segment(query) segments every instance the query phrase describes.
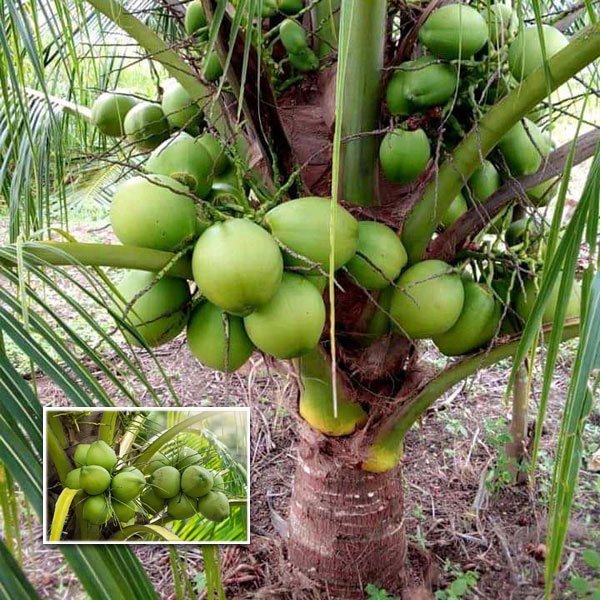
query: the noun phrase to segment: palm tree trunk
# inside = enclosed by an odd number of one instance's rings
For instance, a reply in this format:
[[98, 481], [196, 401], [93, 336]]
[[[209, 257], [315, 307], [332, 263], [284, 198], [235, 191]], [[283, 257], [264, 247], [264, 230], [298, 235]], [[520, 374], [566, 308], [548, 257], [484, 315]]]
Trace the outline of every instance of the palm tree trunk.
[[405, 558], [404, 503], [401, 473], [399, 468], [380, 474], [370, 473], [343, 463], [340, 458], [325, 454], [308, 441], [302, 441], [291, 499], [288, 552], [291, 563], [312, 579], [322, 584], [326, 597], [349, 599], [363, 597], [366, 584], [373, 583], [389, 591], [401, 588]]

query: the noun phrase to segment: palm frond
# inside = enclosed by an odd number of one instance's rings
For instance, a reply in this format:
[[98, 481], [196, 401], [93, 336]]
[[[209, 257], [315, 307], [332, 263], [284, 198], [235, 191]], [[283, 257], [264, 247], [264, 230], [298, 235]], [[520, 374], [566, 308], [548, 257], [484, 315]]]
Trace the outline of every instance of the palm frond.
[[2, 539], [0, 539], [0, 590], [4, 597], [19, 600], [38, 600], [39, 596], [29, 582], [27, 578]]
[[[549, 525], [547, 537], [548, 552], [546, 560], [545, 578], [546, 582], [546, 598], [550, 597], [554, 581], [554, 577], [558, 571], [568, 530], [569, 519], [577, 484], [582, 455], [584, 427], [593, 405], [594, 391], [597, 387], [598, 379], [597, 369], [600, 356], [600, 274], [596, 272], [597, 265], [590, 264], [584, 276], [584, 298], [581, 334], [561, 423], [557, 453], [554, 467], [549, 516]], [[587, 226], [587, 241], [591, 244], [590, 251], [592, 255], [596, 255], [598, 227], [598, 199], [600, 195], [600, 147], [590, 173], [581, 203], [590, 198], [591, 204]]]

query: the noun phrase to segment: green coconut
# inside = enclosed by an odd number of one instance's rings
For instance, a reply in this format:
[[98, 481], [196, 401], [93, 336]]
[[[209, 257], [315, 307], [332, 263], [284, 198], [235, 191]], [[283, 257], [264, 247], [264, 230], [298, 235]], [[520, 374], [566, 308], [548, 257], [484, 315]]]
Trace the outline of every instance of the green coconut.
[[170, 461], [165, 455], [160, 452], [156, 452], [144, 467], [143, 472], [148, 475], [152, 474], [155, 470], [163, 466], [170, 466]]
[[191, 497], [197, 498], [206, 494], [212, 490], [214, 483], [214, 477], [211, 471], [198, 465], [192, 465], [183, 470], [181, 478], [181, 488], [184, 493]]
[[525, 118], [510, 129], [498, 143], [498, 147], [512, 175], [516, 177], [534, 173], [540, 168], [543, 158], [548, 155], [552, 148], [548, 138], [535, 123]]
[[215, 136], [210, 133], [206, 133], [195, 139], [196, 143], [203, 146], [207, 150], [213, 161], [213, 173], [215, 177], [220, 175], [226, 171], [230, 167], [231, 163], [221, 143]]
[[197, 512], [197, 507], [195, 499], [191, 498], [185, 494], [181, 493], [172, 498], [168, 502], [167, 507], [167, 511], [170, 516], [175, 519], [185, 519], [193, 517]]
[[175, 79], [170, 79], [166, 82], [161, 103], [162, 109], [171, 127], [188, 131], [192, 133], [199, 133], [199, 130], [203, 123], [204, 119], [203, 111], [192, 98], [184, 87]]
[[166, 499], [161, 497], [157, 495], [152, 487], [148, 486], [143, 492], [140, 497], [141, 506], [146, 512], [152, 515], [156, 514], [162, 510], [166, 505]]
[[87, 465], [95, 465], [100, 466], [107, 470], [110, 474], [114, 468], [118, 460], [115, 451], [107, 443], [102, 440], [98, 440], [91, 444], [87, 454]]
[[113, 498], [111, 502], [112, 508], [113, 513], [119, 522], [124, 523], [128, 522], [135, 517], [137, 511], [137, 507], [134, 501], [125, 502], [117, 499]]
[[552, 26], [543, 24], [541, 26], [543, 34], [543, 47], [541, 42], [537, 25], [526, 28], [520, 32], [510, 46], [509, 51], [509, 66], [512, 74], [517, 80], [521, 81], [537, 70], [543, 67], [544, 61], [544, 53], [547, 60], [556, 54], [568, 45], [568, 40], [562, 32]]
[[506, 4], [500, 3], [490, 5], [482, 10], [481, 13], [487, 23], [490, 42], [496, 47], [502, 46], [515, 35], [518, 27], [518, 18], [516, 13]]
[[178, 448], [176, 455], [174, 459], [175, 464], [174, 466], [181, 472], [190, 466], [200, 464], [202, 461], [202, 456], [195, 450], [187, 446], [182, 446]]
[[152, 102], [143, 101], [137, 104], [127, 113], [124, 123], [124, 131], [128, 140], [141, 150], [151, 150], [155, 148], [166, 139], [168, 138], [170, 129], [168, 121], [160, 105]]
[[441, 63], [431, 56], [423, 56], [408, 64], [405, 63], [407, 69], [404, 89], [408, 102], [417, 108], [421, 109], [444, 104], [454, 96], [459, 80], [458, 72], [452, 64]]
[[307, 47], [296, 53], [289, 53], [288, 57], [291, 65], [300, 72], [311, 72], [317, 70], [319, 66], [319, 60], [316, 54], [311, 50], [313, 49]]
[[209, 227], [198, 240], [195, 246], [192, 259], [192, 266], [194, 278], [204, 296], [210, 301], [224, 310], [235, 315], [245, 316], [266, 303], [272, 298], [280, 285], [283, 269], [283, 260], [277, 242], [270, 234], [258, 225], [249, 220], [240, 218], [223, 221]]
[[90, 445], [91, 444], [78, 444], [75, 449], [74, 455], [74, 459], [75, 465], [79, 467], [87, 465], [87, 455]]
[[[278, 11], [277, 0], [263, 0], [262, 11], [261, 16], [264, 18], [268, 18], [272, 17], [276, 15]], [[234, 4], [238, 4], [235, 1]]]
[[431, 151], [429, 139], [422, 129], [411, 131], [396, 129], [384, 137], [381, 143], [379, 153], [380, 166], [386, 178], [392, 182], [402, 184], [412, 183], [424, 172], [431, 157]]
[[302, 51], [308, 47], [306, 31], [302, 25], [293, 19], [286, 19], [280, 24], [279, 32], [281, 41], [286, 50], [290, 53], [297, 53]]
[[211, 521], [220, 522], [228, 518], [229, 514], [229, 502], [224, 493], [216, 491], [212, 491], [198, 499], [197, 504], [198, 511], [207, 519]]
[[199, 230], [199, 225], [194, 200], [190, 198], [189, 191], [182, 183], [163, 175], [149, 175], [130, 178], [119, 185], [113, 197], [110, 212], [111, 225], [116, 236], [123, 244], [167, 251], [176, 251], [196, 237]]
[[[144, 271], [127, 271], [117, 288], [124, 300], [117, 300], [120, 313], [137, 297], [125, 316], [128, 323], [149, 347], [155, 347], [174, 339], [185, 327], [189, 306], [191, 299], [188, 284], [184, 279], [164, 277], [155, 282], [155, 274]], [[129, 342], [134, 345], [140, 345], [139, 339], [126, 330], [125, 334]]]
[[165, 466], [166, 467], [161, 467], [154, 471], [150, 477], [150, 483], [156, 495], [162, 498], [167, 499], [175, 497], [180, 491], [180, 473], [175, 467]]
[[83, 503], [82, 508], [82, 516], [84, 520], [96, 525], [103, 525], [108, 521], [111, 515], [111, 505], [105, 495], [96, 495], [86, 499]]
[[527, 190], [527, 196], [531, 201], [534, 206], [539, 207], [547, 206], [556, 195], [559, 187], [560, 177], [557, 177], [541, 183]]
[[446, 211], [441, 222], [442, 226], [446, 229], [452, 226], [468, 209], [466, 201], [463, 195], [459, 193], [452, 202]]
[[145, 165], [145, 169], [151, 173], [167, 176], [183, 184], [192, 191], [200, 198], [205, 198], [210, 191], [213, 183], [214, 162], [208, 151], [192, 137], [183, 131], [176, 136], [165, 141], [153, 151]]
[[205, 56], [203, 67], [203, 74], [205, 79], [210, 82], [213, 82], [219, 79], [223, 74], [223, 67], [221, 63], [220, 59], [216, 51], [212, 51]]
[[448, 356], [455, 356], [465, 354], [477, 349], [488, 343], [498, 331], [502, 314], [500, 303], [496, 301], [493, 293], [488, 286], [467, 280], [464, 284], [464, 303], [460, 316], [454, 325], [446, 332], [432, 339], [442, 353]]
[[403, 63], [392, 75], [388, 83], [386, 90], [386, 102], [389, 110], [392, 115], [401, 116], [408, 116], [417, 111], [416, 107], [409, 101], [407, 93], [405, 89], [408, 71], [402, 66], [408, 63]]
[[127, 114], [138, 102], [138, 100], [125, 91], [115, 91], [111, 92], [106, 92], [102, 94], [94, 101], [91, 111], [91, 120], [98, 130], [105, 135], [113, 137], [121, 137], [125, 135], [124, 122]]
[[431, 14], [420, 28], [418, 36], [422, 44], [438, 57], [448, 59], [467, 59], [471, 57], [485, 45], [488, 40], [488, 26], [485, 19], [472, 7], [462, 4], [448, 4], [437, 9]]
[[80, 487], [89, 495], [97, 495], [106, 491], [110, 485], [111, 481], [110, 473], [103, 467], [96, 465], [82, 466], [79, 477]]
[[193, 35], [208, 25], [204, 9], [200, 0], [192, 0], [187, 6], [184, 21], [184, 28], [187, 35]]
[[451, 328], [459, 318], [464, 303], [464, 290], [460, 276], [452, 271], [450, 265], [438, 260], [428, 260], [415, 264], [405, 271], [397, 281], [390, 308], [392, 322], [406, 335], [412, 339], [428, 338], [442, 334]]
[[[332, 205], [331, 198], [305, 197], [286, 202], [270, 210], [265, 217], [265, 223], [275, 238], [297, 256], [305, 257], [310, 261], [319, 265], [322, 270], [329, 273], [330, 261], [330, 225], [332, 214], [335, 210], [334, 247], [333, 267], [335, 271], [348, 262], [354, 255], [358, 246], [358, 222], [349, 212], [338, 204]], [[290, 257], [288, 263], [309, 267], [308, 263], [301, 259]]]
[[[517, 313], [523, 321], [527, 321], [532, 311], [539, 292], [535, 280], [527, 280], [522, 287], [517, 283], [519, 288], [517, 292], [514, 305]], [[581, 306], [581, 286], [579, 282], [574, 281], [567, 305], [565, 319], [576, 318], [580, 316]], [[554, 322], [556, 312], [559, 298], [560, 285], [557, 281], [552, 290], [546, 304], [541, 322], [545, 324]]]
[[225, 372], [234, 372], [247, 362], [253, 351], [254, 347], [246, 332], [241, 318], [226, 313], [212, 303], [206, 301], [197, 305], [193, 310], [187, 323], [187, 340], [190, 350], [201, 363], [210, 368]]
[[206, 198], [207, 201], [216, 206], [223, 203], [225, 206], [230, 205], [231, 201], [244, 203], [246, 200], [246, 193], [237, 186], [221, 180], [219, 176], [214, 182], [210, 192]]
[[536, 246], [540, 239], [543, 233], [543, 228], [539, 222], [530, 217], [524, 217], [511, 223], [505, 232], [504, 237], [507, 247], [513, 248], [522, 244], [526, 244], [530, 247]]
[[81, 487], [80, 482], [80, 478], [81, 468], [77, 468], [68, 472], [65, 479], [65, 487], [73, 489], [80, 489]]
[[212, 491], [216, 491], [225, 492], [225, 485], [223, 477], [220, 473], [212, 471], [213, 477], [213, 482]]
[[319, 342], [325, 323], [326, 311], [322, 296], [313, 284], [300, 275], [287, 272], [283, 276], [280, 287], [268, 303], [258, 308], [251, 314], [244, 318], [244, 326], [251, 341], [262, 351], [280, 359], [287, 359], [301, 356], [315, 347]]
[[399, 237], [389, 226], [373, 221], [359, 221], [359, 241], [357, 251], [354, 257], [348, 262], [346, 266], [350, 274], [358, 285], [371, 290], [383, 289], [396, 279], [407, 262], [407, 254]]
[[328, 279], [325, 275], [315, 274], [308, 273], [303, 275], [304, 277], [314, 285], [321, 294], [323, 293], [328, 284]]
[[276, 0], [277, 9], [282, 13], [287, 15], [296, 14], [301, 11], [304, 7], [304, 0]]
[[480, 167], [475, 171], [468, 181], [468, 186], [472, 198], [478, 202], [483, 202], [500, 188], [501, 184], [501, 177], [495, 166], [490, 161], [484, 160]]
[[367, 421], [367, 415], [360, 403], [349, 401], [345, 396], [343, 386], [338, 384], [337, 395], [337, 412], [334, 412], [333, 387], [331, 379], [331, 371], [329, 362], [324, 360], [320, 348], [316, 348], [299, 359], [299, 363], [301, 379], [301, 390], [299, 402], [299, 414], [313, 429], [330, 436], [344, 436], [352, 433]]
[[132, 500], [140, 495], [146, 484], [145, 478], [141, 471], [135, 468], [117, 473], [113, 478], [111, 482], [111, 493], [113, 497], [120, 501], [125, 502]]
[[386, 100], [391, 114], [407, 116], [424, 108], [444, 104], [454, 96], [458, 82], [458, 74], [454, 66], [446, 63], [441, 63], [431, 56], [424, 56], [412, 61], [404, 62], [397, 67], [387, 86], [386, 93]]

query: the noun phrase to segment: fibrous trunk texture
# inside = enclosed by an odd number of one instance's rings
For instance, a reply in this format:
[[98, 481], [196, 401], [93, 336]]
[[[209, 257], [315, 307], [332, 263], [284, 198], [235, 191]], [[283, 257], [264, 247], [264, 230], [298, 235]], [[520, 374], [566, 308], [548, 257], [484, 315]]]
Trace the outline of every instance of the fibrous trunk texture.
[[405, 556], [404, 506], [401, 474], [399, 468], [383, 474], [369, 473], [342, 463], [303, 442], [299, 451], [299, 458], [291, 500], [290, 521], [289, 557], [292, 565], [323, 586], [324, 597], [350, 599], [363, 597], [366, 584], [373, 583], [389, 591], [401, 589]]

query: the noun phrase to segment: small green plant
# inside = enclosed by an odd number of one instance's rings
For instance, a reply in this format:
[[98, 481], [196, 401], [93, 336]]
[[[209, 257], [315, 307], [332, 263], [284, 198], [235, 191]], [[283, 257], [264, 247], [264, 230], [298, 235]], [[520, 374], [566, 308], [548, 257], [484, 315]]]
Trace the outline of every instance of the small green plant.
[[389, 595], [387, 591], [378, 587], [371, 583], [365, 587], [365, 591], [367, 595], [367, 600], [396, 600], [396, 596]]
[[582, 560], [594, 574], [590, 576], [573, 575], [569, 581], [569, 585], [576, 598], [588, 600], [600, 600], [600, 552], [591, 549], [587, 549], [582, 554]]
[[455, 436], [466, 437], [468, 433], [466, 428], [462, 419], [455, 417], [447, 417], [445, 420], [445, 428], [447, 431]]
[[445, 589], [436, 591], [435, 596], [436, 600], [459, 600], [467, 597], [467, 594], [475, 588], [479, 578], [479, 573], [470, 570], [465, 572], [448, 561], [444, 564], [444, 570], [453, 580]]
[[507, 427], [506, 419], [502, 417], [486, 419], [484, 423], [487, 444], [495, 451], [496, 459], [486, 478], [486, 485], [489, 491], [493, 493], [498, 491], [514, 481], [514, 461], [507, 455], [506, 447], [512, 439]]

